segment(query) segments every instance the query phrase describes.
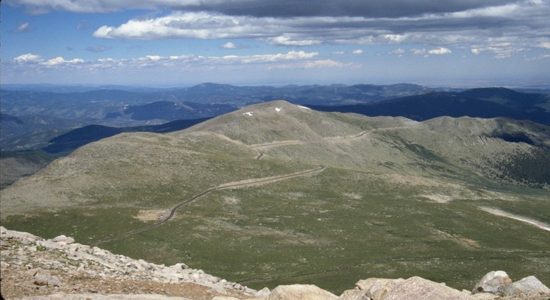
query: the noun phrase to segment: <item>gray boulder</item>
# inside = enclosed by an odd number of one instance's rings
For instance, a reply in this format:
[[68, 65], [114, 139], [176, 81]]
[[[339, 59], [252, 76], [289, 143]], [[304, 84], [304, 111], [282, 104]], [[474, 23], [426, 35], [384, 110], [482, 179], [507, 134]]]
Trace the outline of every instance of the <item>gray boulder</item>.
[[461, 292], [457, 290], [435, 282], [418, 277], [412, 277], [397, 285], [392, 289], [391, 289], [387, 295], [381, 298], [381, 300], [416, 300], [420, 299], [425, 300], [474, 300], [475, 298], [470, 295]]
[[356, 282], [356, 286], [362, 290], [366, 291], [365, 295], [371, 299], [376, 300], [382, 299], [386, 295], [392, 291], [397, 285], [401, 284], [406, 281], [403, 278], [397, 279], [369, 278], [371, 279], [362, 280], [357, 283]]
[[512, 281], [506, 272], [502, 271], [491, 271], [484, 276], [476, 285], [472, 291], [472, 294], [481, 293], [491, 293], [496, 295], [503, 296], [508, 293], [512, 287]]
[[254, 293], [254, 296], [257, 298], [265, 298], [269, 296], [271, 292], [269, 288], [265, 287], [263, 289]]
[[75, 242], [74, 238], [65, 236], [66, 235], [61, 235], [51, 239], [55, 242], [60, 243], [67, 245], [65, 244], [71, 244]]
[[343, 292], [339, 298], [339, 300], [371, 300], [370, 298], [366, 296], [365, 291], [363, 291], [358, 289], [354, 289], [352, 290], [347, 290]]
[[546, 286], [534, 276], [530, 276], [513, 283], [511, 288], [508, 292], [507, 296], [517, 295], [522, 294], [550, 294], [550, 289]]
[[61, 286], [61, 282], [59, 278], [60, 277], [54, 276], [43, 272], [39, 272], [34, 275], [33, 283], [36, 285], [41, 286], [48, 286], [59, 287]]

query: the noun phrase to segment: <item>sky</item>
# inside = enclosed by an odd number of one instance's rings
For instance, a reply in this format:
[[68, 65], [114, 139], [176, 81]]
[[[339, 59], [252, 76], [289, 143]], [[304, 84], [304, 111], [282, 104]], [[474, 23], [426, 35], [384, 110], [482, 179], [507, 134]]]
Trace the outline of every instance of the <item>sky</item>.
[[6, 84], [107, 84], [153, 86], [189, 86], [205, 82], [241, 85], [334, 84], [374, 84], [413, 83], [431, 86], [550, 86], [550, 0], [140, 0], [5, 0], [0, 3], [1, 23], [1, 83]]

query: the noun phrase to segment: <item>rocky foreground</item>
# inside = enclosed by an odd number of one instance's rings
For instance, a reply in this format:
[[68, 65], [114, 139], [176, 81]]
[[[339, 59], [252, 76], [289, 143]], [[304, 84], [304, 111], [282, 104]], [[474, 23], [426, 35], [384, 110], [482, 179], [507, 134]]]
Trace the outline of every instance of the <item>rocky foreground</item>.
[[271, 291], [266, 288], [259, 291], [205, 273], [201, 270], [192, 269], [181, 263], [170, 266], [159, 265], [114, 254], [102, 249], [75, 243], [73, 238], [62, 236], [46, 240], [28, 233], [13, 231], [0, 227], [1, 241], [1, 291], [4, 299], [66, 299], [99, 300], [130, 299], [155, 299], [232, 300], [243, 299], [276, 300], [403, 300], [411, 299], [438, 300], [510, 299], [550, 300], [550, 289], [533, 276], [513, 282], [504, 271], [493, 271], [484, 276], [472, 291], [459, 291], [450, 287], [418, 277], [412, 277], [408, 279], [391, 279], [371, 278], [357, 282], [355, 288], [346, 291], [338, 296], [312, 285], [293, 285], [279, 286]]

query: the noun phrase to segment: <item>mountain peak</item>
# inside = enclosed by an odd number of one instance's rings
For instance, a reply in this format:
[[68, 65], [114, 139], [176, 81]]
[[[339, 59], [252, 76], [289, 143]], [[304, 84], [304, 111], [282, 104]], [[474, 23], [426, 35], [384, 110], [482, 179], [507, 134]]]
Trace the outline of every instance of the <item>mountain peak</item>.
[[292, 104], [284, 100], [276, 100], [245, 107], [233, 112], [217, 117], [188, 129], [185, 131], [211, 131], [248, 144], [253, 144], [287, 140], [315, 140], [327, 136], [347, 135], [357, 133], [360, 128], [334, 117], [338, 114], [329, 114], [316, 111], [304, 106]]

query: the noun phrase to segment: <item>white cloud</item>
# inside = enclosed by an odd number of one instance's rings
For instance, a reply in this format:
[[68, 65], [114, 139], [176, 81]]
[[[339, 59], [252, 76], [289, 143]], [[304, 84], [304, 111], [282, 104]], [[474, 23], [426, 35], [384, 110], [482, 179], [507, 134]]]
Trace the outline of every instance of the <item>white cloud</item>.
[[162, 59], [163, 59], [163, 57], [156, 55], [148, 55], [143, 58], [140, 59], [145, 60], [158, 61]]
[[343, 51], [336, 51], [332, 53], [335, 55], [343, 55], [346, 53]]
[[444, 47], [438, 47], [440, 48], [433, 49], [428, 51], [429, 54], [440, 55], [449, 54], [453, 52], [449, 49]]
[[97, 60], [100, 62], [112, 62], [116, 61], [112, 58], [102, 58]]
[[271, 65], [267, 66], [267, 70], [282, 69], [307, 69], [330, 68], [340, 68], [355, 69], [361, 67], [361, 65], [356, 63], [344, 63], [328, 59], [324, 60], [320, 60], [298, 61], [286, 62], [279, 64]]
[[33, 68], [38, 71], [41, 67], [44, 70], [55, 68], [73, 68], [76, 70], [85, 68], [91, 71], [96, 70], [116, 69], [129, 71], [133, 69], [149, 68], [180, 70], [210, 70], [233, 68], [241, 68], [248, 65], [255, 66], [264, 67], [268, 69], [288, 68], [339, 67], [339, 63], [335, 61], [325, 60], [314, 61], [313, 58], [319, 55], [319, 52], [290, 51], [285, 53], [249, 55], [237, 56], [238, 55], [218, 56], [182, 55], [161, 56], [157, 55], [148, 55], [141, 57], [129, 59], [124, 59], [102, 58], [95, 61], [87, 61], [77, 58], [68, 60], [62, 57], [57, 57], [47, 60], [37, 55], [31, 54], [25, 54], [15, 58], [13, 67], [29, 68]]
[[292, 39], [291, 37], [282, 35], [284, 36], [278, 36], [273, 38], [269, 38], [268, 41], [272, 44], [288, 46], [309, 46], [321, 44], [323, 42], [320, 40], [315, 40], [309, 39], [305, 40], [297, 39]]
[[42, 57], [39, 55], [32, 54], [28, 53], [29, 54], [24, 54], [19, 56], [14, 59], [14, 62], [19, 63], [35, 63], [43, 61]]
[[76, 58], [71, 60], [67, 60], [62, 57], [57, 57], [52, 59], [46, 60], [39, 55], [32, 54], [23, 54], [13, 59], [16, 64], [27, 66], [25, 65], [40, 65], [50, 67], [61, 65], [76, 64], [84, 63], [85, 61], [82, 59]]
[[[115, 26], [111, 24], [100, 27], [93, 33], [93, 37], [111, 39], [252, 39], [283, 46], [308, 46], [324, 44], [378, 45], [380, 44], [441, 45], [440, 49], [426, 50], [426, 54], [438, 55], [451, 53], [443, 49], [457, 48], [468, 49], [489, 46], [491, 37], [500, 36], [509, 38], [517, 37], [517, 42], [524, 50], [537, 45], [532, 39], [538, 39], [536, 32], [547, 32], [550, 28], [546, 18], [550, 12], [550, 2], [535, 0], [504, 1], [497, 4], [475, 4], [473, 0], [466, 4], [457, 2], [448, 3], [457, 7], [446, 12], [442, 5], [434, 12], [426, 8], [434, 6], [423, 2], [426, 13], [408, 14], [403, 10], [403, 16], [379, 17], [367, 14], [342, 14], [310, 15], [306, 14], [273, 16], [271, 11], [266, 10], [261, 13], [237, 14], [241, 10], [260, 11], [262, 7], [278, 6], [266, 0], [253, 7], [246, 8], [242, 0], [189, 0], [185, 1], [167, 0], [152, 0], [148, 5], [146, 1], [119, 0], [107, 3], [107, 0], [87, 0], [91, 6], [102, 4], [104, 10], [124, 9], [124, 5], [141, 8], [154, 7], [171, 7], [182, 10], [163, 16], [130, 20], [123, 24]], [[69, 8], [71, 0], [54, 0], [59, 7]], [[228, 49], [235, 49], [241, 47], [231, 42], [219, 46]], [[392, 0], [383, 5], [397, 6]], [[11, 0], [29, 3], [36, 0]], [[357, 7], [372, 6], [366, 2]], [[351, 5], [346, 0], [342, 5]], [[323, 8], [326, 2], [319, 3]]]
[[468, 10], [458, 12], [448, 13], [444, 14], [444, 16], [452, 18], [462, 18], [485, 17], [508, 17], [512, 16], [518, 12], [522, 8], [516, 3], [512, 4], [508, 4], [497, 6], [491, 6], [487, 7]]
[[490, 38], [483, 44], [474, 45], [469, 51], [473, 54], [489, 53], [494, 55], [494, 58], [501, 59], [509, 58], [515, 54], [522, 52], [527, 50], [532, 45], [526, 45], [520, 42], [518, 42], [516, 38], [498, 37], [500, 38]]
[[223, 44], [222, 43], [221, 48], [228, 49], [236, 49], [237, 47], [234, 43], [230, 42], [228, 42]]
[[539, 47], [547, 49], [550, 49], [550, 42], [541, 42], [539, 45]]
[[404, 41], [407, 37], [406, 35], [394, 34], [386, 34], [382, 36], [385, 39], [393, 43], [399, 43]]
[[352, 54], [358, 55], [363, 53], [363, 50], [361, 49], [357, 49], [353, 51], [352, 50]]
[[189, 12], [185, 13], [175, 12], [169, 15], [152, 19], [138, 20], [131, 20], [117, 27], [107, 26], [102, 26], [93, 33], [93, 36], [97, 38], [115, 39], [154, 39], [177, 38], [212, 39], [221, 38], [239, 38], [262, 37], [268, 37], [269, 21], [246, 17], [241, 16], [237, 17], [215, 14], [211, 14], [206, 12]]
[[302, 59], [311, 58], [318, 55], [320, 53], [316, 52], [311, 52], [299, 51], [295, 51], [293, 50], [284, 55], [285, 59]]
[[241, 68], [248, 65], [263, 66], [268, 69], [285, 68], [339, 67], [344, 65], [339, 62], [331, 60], [312, 60], [320, 54], [316, 52], [294, 51], [295, 50], [284, 53], [249, 55], [237, 56], [239, 55], [215, 56], [185, 55], [173, 55], [169, 56], [151, 55], [129, 59], [124, 59], [102, 58], [95, 61], [87, 61], [77, 58], [68, 60], [62, 57], [57, 57], [47, 60], [37, 55], [31, 54], [24, 54], [14, 59], [15, 66], [26, 68], [33, 66], [37, 69], [41, 67], [47, 69], [60, 67], [80, 69], [85, 68], [90, 70], [101, 69], [125, 69], [129, 70], [137, 68], [159, 68], [159, 70], [166, 68], [175, 68], [181, 70], [209, 70], [233, 68]]
[[255, 55], [247, 56], [226, 56], [226, 57], [246, 64], [251, 63], [263, 63], [280, 61], [299, 60], [304, 60], [312, 58], [318, 55], [318, 52], [291, 51], [287, 52], [289, 53], [283, 54], [280, 53], [276, 54]]
[[42, 63], [43, 65], [48, 66], [64, 65], [69, 64], [74, 64], [83, 63], [84, 61], [85, 60], [81, 59], [76, 58], [71, 60], [66, 60], [62, 57], [58, 57], [51, 59]]

